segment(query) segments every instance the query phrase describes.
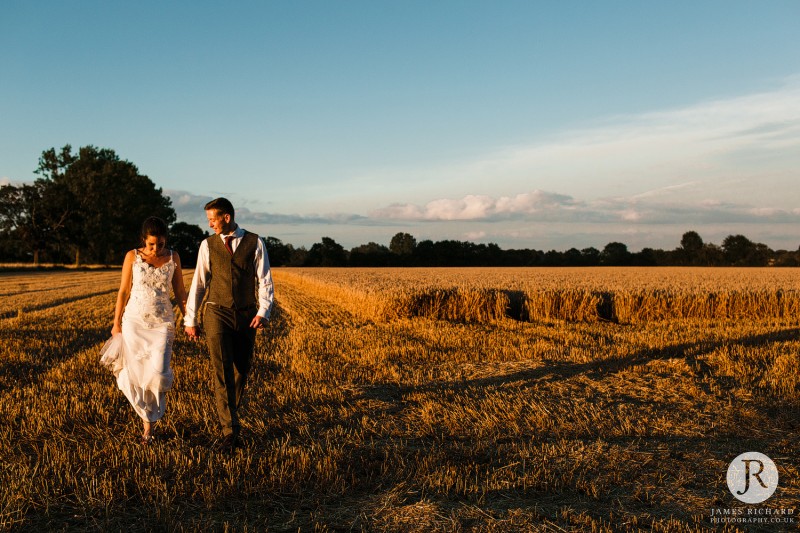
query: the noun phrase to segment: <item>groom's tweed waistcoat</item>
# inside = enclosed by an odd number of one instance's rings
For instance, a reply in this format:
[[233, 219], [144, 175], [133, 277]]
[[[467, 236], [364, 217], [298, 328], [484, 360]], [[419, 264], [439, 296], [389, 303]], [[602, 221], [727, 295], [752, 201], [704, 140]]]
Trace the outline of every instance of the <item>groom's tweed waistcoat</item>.
[[259, 236], [249, 232], [245, 232], [238, 245], [233, 256], [229, 253], [219, 235], [213, 235], [207, 238], [209, 249], [210, 269], [212, 274], [208, 296], [208, 300], [224, 307], [242, 309], [257, 306], [255, 280], [255, 271], [254, 260]]

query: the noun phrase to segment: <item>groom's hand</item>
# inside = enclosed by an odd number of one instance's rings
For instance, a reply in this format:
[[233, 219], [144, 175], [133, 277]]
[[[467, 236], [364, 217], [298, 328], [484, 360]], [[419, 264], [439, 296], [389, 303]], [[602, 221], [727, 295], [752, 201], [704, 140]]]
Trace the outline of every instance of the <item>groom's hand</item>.
[[252, 328], [259, 329], [263, 329], [267, 323], [268, 319], [261, 317], [257, 315], [258, 316], [255, 316], [251, 322], [250, 327]]
[[185, 332], [187, 336], [188, 336], [190, 340], [195, 341], [199, 340], [200, 336], [200, 330], [197, 326], [193, 326], [191, 327], [185, 327]]

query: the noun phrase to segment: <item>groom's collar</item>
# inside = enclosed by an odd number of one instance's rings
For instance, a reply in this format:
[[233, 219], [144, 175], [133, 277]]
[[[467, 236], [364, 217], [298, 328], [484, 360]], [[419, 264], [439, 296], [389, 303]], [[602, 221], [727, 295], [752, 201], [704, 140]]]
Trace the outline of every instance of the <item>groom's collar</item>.
[[242, 238], [245, 232], [240, 226], [236, 225], [235, 229], [233, 231], [226, 235], [224, 234], [220, 234], [220, 237], [224, 240], [226, 236], [231, 235], [235, 238]]

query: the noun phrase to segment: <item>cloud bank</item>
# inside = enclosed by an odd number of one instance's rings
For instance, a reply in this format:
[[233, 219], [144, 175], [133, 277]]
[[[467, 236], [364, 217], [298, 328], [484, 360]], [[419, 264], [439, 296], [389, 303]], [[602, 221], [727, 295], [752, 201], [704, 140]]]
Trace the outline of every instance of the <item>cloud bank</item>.
[[[422, 205], [398, 203], [372, 210], [368, 216], [352, 213], [315, 214], [305, 215], [255, 211], [246, 207], [237, 209], [237, 220], [244, 224], [271, 225], [395, 225], [405, 223], [421, 224], [439, 222], [450, 223], [453, 227], [465, 222], [501, 223], [509, 221], [537, 223], [646, 225], [683, 223], [688, 224], [741, 224], [800, 223], [800, 208], [788, 209], [709, 200], [690, 203], [663, 201], [662, 195], [678, 190], [682, 191], [692, 187], [690, 183], [627, 197], [606, 198], [593, 200], [577, 199], [569, 195], [539, 190], [495, 198], [485, 195], [469, 195], [459, 198], [439, 198]], [[205, 217], [202, 206], [212, 198], [183, 191], [168, 191], [180, 219], [205, 224]]]
[[[324, 215], [312, 214], [286, 214], [253, 210], [247, 206], [241, 207], [235, 196], [229, 196], [236, 210], [236, 220], [242, 224], [269, 225], [340, 225], [361, 224], [368, 221], [368, 217], [356, 214], [336, 213]], [[173, 190], [164, 191], [170, 198], [179, 220], [185, 221], [205, 227], [207, 222], [203, 206], [216, 197], [204, 195], [198, 195], [187, 191]]]
[[[677, 109], [610, 118], [589, 127], [562, 132], [537, 141], [510, 146], [465, 160], [418, 168], [398, 168], [355, 176], [351, 183], [337, 183], [337, 208], [326, 214], [291, 214], [267, 211], [243, 200], [239, 220], [293, 236], [317, 233], [306, 242], [317, 242], [320, 230], [336, 237], [330, 226], [362, 243], [375, 238], [365, 227], [402, 229], [431, 238], [460, 238], [495, 241], [503, 247], [534, 237], [570, 244], [570, 235], [590, 235], [601, 242], [636, 234], [644, 245], [661, 246], [669, 234], [690, 229], [722, 235], [740, 232], [765, 239], [771, 236], [783, 246], [797, 247], [794, 227], [800, 220], [800, 75], [786, 79], [778, 89], [749, 95], [705, 102]], [[174, 190], [173, 202], [179, 213], [205, 224], [202, 205], [211, 198]], [[341, 208], [349, 194], [353, 198], [350, 211]], [[660, 242], [649, 242], [647, 234], [660, 238]], [[547, 235], [536, 228], [548, 225]]]
[[[580, 200], [564, 194], [536, 190], [511, 197], [504, 196], [496, 198], [483, 195], [468, 195], [459, 199], [436, 199], [422, 206], [410, 204], [394, 204], [374, 211], [369, 215], [373, 219], [387, 219], [419, 222], [432, 221], [467, 221], [500, 222], [510, 220], [537, 222], [582, 223], [659, 224], [681, 222], [689, 222], [697, 224], [716, 223], [789, 223], [800, 222], [800, 208], [790, 210], [707, 200], [690, 204], [658, 201], [651, 201], [665, 191], [651, 191], [631, 197], [608, 198], [593, 200]], [[670, 190], [683, 189], [691, 184], [678, 187], [669, 187]]]
[[452, 221], [467, 220], [499, 220], [513, 218], [523, 218], [527, 216], [558, 216], [557, 213], [572, 212], [578, 213], [581, 204], [567, 195], [537, 190], [530, 192], [518, 194], [512, 197], [506, 196], [495, 198], [485, 195], [468, 195], [458, 199], [443, 198], [434, 200], [423, 206], [408, 204], [395, 204], [372, 211], [369, 217], [374, 219], [413, 220], [423, 221], [428, 220]]

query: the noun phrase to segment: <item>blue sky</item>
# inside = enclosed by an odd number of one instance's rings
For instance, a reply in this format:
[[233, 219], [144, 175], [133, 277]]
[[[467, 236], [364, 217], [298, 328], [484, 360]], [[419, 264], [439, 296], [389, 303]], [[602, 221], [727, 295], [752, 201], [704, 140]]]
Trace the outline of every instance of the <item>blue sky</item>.
[[775, 248], [797, 249], [800, 239], [800, 1], [613, 1], [599, 2], [489, 1], [73, 2], [3, 0], [0, 13], [0, 183], [32, 181], [40, 152], [51, 147], [93, 145], [113, 149], [170, 194], [181, 220], [204, 225], [203, 203], [224, 194], [238, 207], [241, 226], [307, 247], [327, 235], [348, 248], [371, 241], [386, 244], [397, 231], [407, 231], [419, 239], [454, 239], [497, 243], [504, 248], [567, 249], [623, 241], [631, 249], [676, 247], [683, 232], [695, 229], [709, 243], [739, 232]]

